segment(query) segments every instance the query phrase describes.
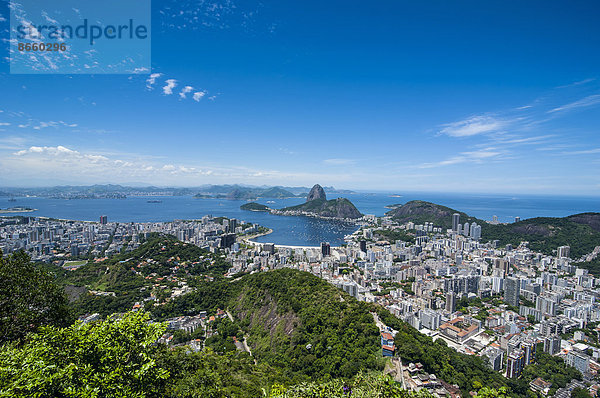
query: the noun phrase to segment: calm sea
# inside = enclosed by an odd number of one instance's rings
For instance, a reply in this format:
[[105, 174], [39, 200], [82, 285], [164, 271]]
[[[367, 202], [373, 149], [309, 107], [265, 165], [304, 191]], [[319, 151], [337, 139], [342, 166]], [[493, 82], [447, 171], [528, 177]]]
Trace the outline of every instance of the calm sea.
[[[127, 222], [146, 222], [169, 221], [176, 219], [197, 219], [205, 215], [222, 216], [259, 224], [272, 229], [273, 234], [256, 239], [261, 242], [271, 242], [284, 245], [315, 246], [325, 241], [335, 245], [343, 244], [343, 237], [355, 230], [355, 226], [339, 222], [319, 220], [307, 217], [288, 217], [240, 210], [240, 206], [247, 202], [212, 199], [196, 199], [190, 196], [179, 197], [130, 197], [126, 199], [84, 199], [70, 200], [39, 198], [17, 198], [17, 202], [10, 202], [6, 199], [0, 199], [0, 208], [18, 206], [31, 207], [39, 210], [22, 215], [41, 216], [77, 220], [98, 220], [101, 215], [107, 215], [110, 221]], [[343, 195], [351, 200], [362, 213], [380, 216], [387, 212], [386, 205], [401, 203], [417, 199], [429, 201], [450, 207], [485, 220], [491, 220], [495, 214], [501, 222], [512, 222], [517, 215], [523, 219], [541, 216], [560, 217], [583, 212], [600, 212], [600, 198], [589, 197], [530, 196], [458, 194], [426, 193], [411, 192], [398, 195], [379, 193], [372, 194], [362, 193]], [[291, 199], [261, 199], [257, 201], [274, 208], [279, 208], [302, 203], [305, 199], [293, 198]], [[161, 200], [161, 203], [148, 203], [147, 200]], [[330, 194], [328, 198], [343, 196]]]

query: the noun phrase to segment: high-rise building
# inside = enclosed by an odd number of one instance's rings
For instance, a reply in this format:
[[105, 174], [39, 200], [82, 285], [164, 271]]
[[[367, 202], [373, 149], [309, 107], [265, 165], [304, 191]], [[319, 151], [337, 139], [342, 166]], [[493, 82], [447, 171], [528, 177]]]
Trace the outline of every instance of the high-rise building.
[[572, 350], [566, 355], [566, 364], [575, 368], [583, 374], [589, 372], [589, 365], [590, 359], [588, 355]]
[[365, 240], [361, 240], [360, 242], [359, 240], [359, 245], [361, 253], [362, 252], [367, 252], [367, 242]]
[[513, 222], [517, 223], [521, 221], [520, 217], [518, 216], [516, 216], [515, 219], [515, 221]]
[[536, 299], [536, 309], [540, 311], [542, 314], [546, 315], [553, 316], [557, 315], [557, 306], [555, 301], [548, 297], [538, 296]]
[[435, 311], [426, 309], [419, 312], [419, 319], [422, 326], [431, 330], [435, 330], [439, 328], [441, 321], [441, 314]]
[[505, 279], [504, 286], [504, 301], [511, 306], [518, 307], [519, 303], [520, 291], [520, 281], [515, 278], [509, 277]]
[[326, 256], [330, 256], [331, 254], [330, 244], [327, 242], [322, 242], [321, 245], [321, 252], [324, 257]]
[[231, 233], [235, 233], [236, 228], [238, 224], [237, 221], [238, 220], [234, 218], [230, 218], [232, 219], [229, 219], [229, 232]]
[[465, 222], [463, 228], [462, 232], [464, 236], [469, 236], [470, 232], [470, 224], [467, 222]]
[[101, 217], [100, 215], [100, 224], [105, 225], [107, 224], [107, 217], [106, 215], [102, 215]]
[[507, 362], [507, 373], [506, 377], [511, 378], [518, 378], [521, 374], [524, 367], [524, 356], [522, 350], [515, 350], [508, 355]]
[[561, 347], [561, 341], [560, 337], [556, 335], [552, 335], [544, 338], [544, 343], [543, 350], [551, 355], [553, 355], [559, 352]]
[[524, 354], [524, 365], [528, 365], [534, 363], [536, 358], [536, 350], [537, 346], [534, 342], [526, 341], [521, 343], [521, 348]]
[[452, 217], [452, 229], [455, 233], [456, 232], [458, 231], [458, 227], [460, 220], [460, 214], [458, 213], [454, 213]]
[[225, 234], [221, 236], [221, 240], [220, 245], [221, 248], [231, 248], [235, 242], [236, 238], [235, 234], [229, 233], [231, 234]]
[[267, 243], [263, 244], [263, 251], [272, 254], [276, 253], [275, 252], [275, 245], [272, 243]]
[[484, 355], [486, 355], [488, 359], [490, 365], [494, 371], [499, 371], [502, 369], [503, 359], [504, 352], [500, 349], [491, 347], [486, 350]]
[[451, 313], [455, 311], [456, 307], [456, 296], [454, 292], [450, 291], [446, 293], [446, 297], [445, 310]]
[[558, 250], [557, 256], [560, 258], [568, 258], [570, 255], [570, 246], [559, 246], [557, 252]]

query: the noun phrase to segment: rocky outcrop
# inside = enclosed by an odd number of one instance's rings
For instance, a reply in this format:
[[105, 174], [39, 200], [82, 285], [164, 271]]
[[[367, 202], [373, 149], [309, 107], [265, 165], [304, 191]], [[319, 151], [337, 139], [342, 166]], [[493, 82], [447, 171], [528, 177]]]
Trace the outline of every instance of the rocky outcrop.
[[309, 202], [315, 200], [320, 200], [318, 199], [326, 200], [326, 195], [324, 190], [319, 184], [315, 184], [312, 188], [307, 196], [307, 202]]
[[292, 215], [302, 214], [326, 218], [349, 219], [357, 219], [363, 216], [354, 205], [347, 199], [343, 198], [339, 198], [331, 200], [327, 200], [324, 190], [319, 184], [315, 184], [308, 195], [306, 203], [273, 211], [275, 214]]

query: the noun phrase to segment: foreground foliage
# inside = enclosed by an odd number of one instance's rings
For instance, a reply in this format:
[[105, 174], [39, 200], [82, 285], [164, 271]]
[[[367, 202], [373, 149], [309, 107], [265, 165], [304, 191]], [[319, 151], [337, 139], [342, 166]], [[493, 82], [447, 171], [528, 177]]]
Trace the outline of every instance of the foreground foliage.
[[0, 250], [0, 342], [22, 339], [27, 333], [35, 331], [40, 325], [48, 325], [67, 326], [71, 320], [68, 303], [61, 288], [56, 285], [53, 277], [46, 272], [37, 268], [30, 262], [30, 258], [23, 251], [4, 257]]
[[155, 341], [164, 333], [165, 325], [147, 323], [149, 316], [143, 313], [129, 313], [119, 320], [110, 320], [88, 324], [76, 323], [68, 328], [60, 328], [49, 326], [40, 328], [39, 333], [28, 336], [27, 342], [21, 347], [6, 344], [0, 351], [0, 396], [11, 397], [27, 396], [46, 397], [154, 397], [162, 395], [169, 373], [166, 369], [159, 367], [154, 356], [156, 352]]

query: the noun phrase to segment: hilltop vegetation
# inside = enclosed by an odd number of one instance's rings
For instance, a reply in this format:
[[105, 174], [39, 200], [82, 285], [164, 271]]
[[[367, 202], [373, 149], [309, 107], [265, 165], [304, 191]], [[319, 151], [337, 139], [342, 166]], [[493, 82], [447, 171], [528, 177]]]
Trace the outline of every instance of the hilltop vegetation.
[[567, 245], [571, 247], [571, 258], [577, 258], [591, 252], [595, 246], [600, 245], [600, 213], [583, 213], [561, 218], [539, 217], [508, 224], [492, 224], [447, 207], [424, 201], [411, 201], [386, 213], [400, 223], [412, 222], [419, 224], [430, 222], [445, 229], [452, 228], [452, 215], [456, 213], [460, 214], [460, 224], [475, 222], [482, 226], [482, 242], [498, 240], [501, 246], [508, 244], [515, 246], [519, 245], [522, 241], [527, 241], [532, 250], [552, 255], [559, 246]]
[[[196, 277], [200, 278], [204, 275], [222, 275], [231, 266], [219, 255], [212, 254], [194, 245], [178, 241], [175, 237], [168, 235], [151, 234], [139, 247], [130, 252], [120, 254], [100, 262], [90, 262], [72, 271], [67, 271], [59, 267], [46, 267], [56, 275], [59, 282], [70, 291], [80, 292], [70, 298], [76, 315], [97, 312], [104, 316], [117, 312], [129, 311], [134, 304], [148, 298], [154, 291], [157, 301], [163, 299], [169, 295], [173, 288], [177, 287], [180, 280], [185, 280], [193, 283]], [[154, 289], [157, 283], [165, 288]]]
[[403, 223], [412, 222], [416, 224], [423, 224], [429, 222], [444, 229], [448, 229], [452, 227], [452, 215], [456, 213], [460, 214], [461, 224], [467, 221], [471, 223], [474, 221], [480, 224], [485, 222], [469, 216], [466, 213], [455, 210], [448, 207], [424, 201], [414, 200], [400, 206], [398, 205], [393, 209], [387, 212], [386, 215], [391, 217], [399, 223]]
[[231, 283], [223, 282], [202, 284], [198, 291], [176, 299], [161, 308], [154, 309], [154, 314], [160, 318], [192, 313], [201, 309], [228, 308], [234, 319], [235, 328], [230, 329], [228, 333], [245, 335], [255, 358], [261, 363], [266, 363], [279, 369], [288, 377], [288, 382], [328, 379], [332, 377], [351, 377], [362, 369], [381, 369], [379, 338], [379, 333], [366, 304], [357, 301], [328, 283], [309, 273], [288, 269], [252, 274]]
[[250, 202], [242, 205], [240, 207], [241, 210], [256, 211], [270, 211], [270, 209], [268, 206], [254, 202]]

